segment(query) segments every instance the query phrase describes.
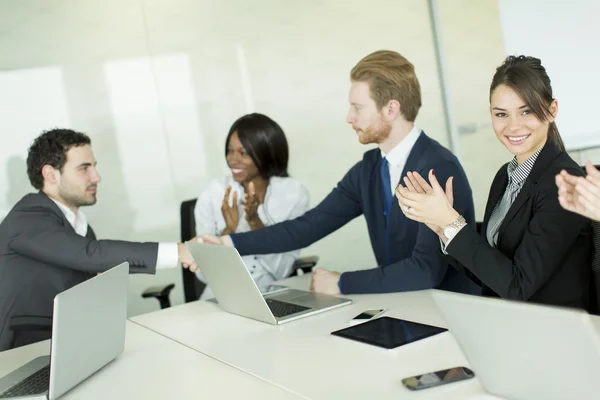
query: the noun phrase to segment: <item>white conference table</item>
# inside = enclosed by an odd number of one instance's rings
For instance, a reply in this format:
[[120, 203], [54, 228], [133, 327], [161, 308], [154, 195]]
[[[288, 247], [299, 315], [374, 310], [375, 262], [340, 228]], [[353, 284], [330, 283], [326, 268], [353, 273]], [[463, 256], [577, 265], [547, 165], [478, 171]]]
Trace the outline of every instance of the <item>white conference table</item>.
[[[279, 399], [292, 400], [301, 398], [287, 391], [166, 338], [132, 322], [127, 321], [125, 350], [119, 357], [64, 395], [61, 399], [83, 399], [87, 400], [104, 399], [161, 399], [165, 400], [191, 398], [230, 399]], [[50, 354], [49, 341], [44, 341], [0, 353], [0, 378], [18, 367], [39, 356]]]
[[[345, 296], [354, 299], [353, 304], [304, 318], [279, 326], [272, 325], [227, 313], [211, 302], [198, 301], [130, 318], [135, 322], [178, 342], [273, 384], [310, 399], [446, 399], [499, 399], [484, 392], [478, 380], [474, 379], [415, 392], [406, 389], [401, 382], [402, 378], [456, 366], [470, 366], [450, 333], [446, 332], [408, 345], [389, 350], [334, 336], [330, 332], [349, 326], [350, 319], [366, 309], [383, 308], [388, 310], [384, 315], [445, 327], [445, 323], [428, 291], [377, 295], [361, 295]], [[308, 289], [310, 274], [279, 282], [298, 289]]]

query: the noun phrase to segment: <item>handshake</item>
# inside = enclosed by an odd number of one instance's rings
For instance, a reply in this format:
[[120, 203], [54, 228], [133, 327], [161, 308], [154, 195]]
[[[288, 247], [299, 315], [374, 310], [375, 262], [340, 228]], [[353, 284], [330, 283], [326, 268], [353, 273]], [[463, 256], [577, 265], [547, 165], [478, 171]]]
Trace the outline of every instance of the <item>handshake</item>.
[[[330, 271], [323, 268], [316, 268], [312, 274], [310, 286], [310, 291], [331, 295], [340, 295], [339, 281], [341, 274], [335, 271]], [[205, 234], [197, 236], [190, 240], [192, 242], [202, 243], [222, 246], [233, 247], [233, 241], [229, 235], [219, 236]], [[196, 263], [184, 243], [179, 244], [180, 254], [180, 261], [184, 268], [189, 268], [190, 271], [194, 272], [198, 270]]]
[[[190, 240], [190, 242], [194, 242], [233, 247], [233, 243], [230, 236], [224, 236], [218, 237], [214, 235], [205, 234], [203, 235], [199, 235]], [[187, 248], [184, 243], [178, 243], [178, 262], [182, 264], [183, 267], [188, 269], [192, 272], [198, 271], [198, 266]]]

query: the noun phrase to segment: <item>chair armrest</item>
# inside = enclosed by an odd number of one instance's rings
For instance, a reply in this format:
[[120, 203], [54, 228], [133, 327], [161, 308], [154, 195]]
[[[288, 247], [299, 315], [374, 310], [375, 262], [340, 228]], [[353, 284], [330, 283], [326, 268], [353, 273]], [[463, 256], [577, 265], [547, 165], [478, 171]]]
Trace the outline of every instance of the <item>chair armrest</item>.
[[302, 270], [303, 273], [308, 273], [312, 272], [312, 269], [317, 263], [320, 257], [316, 256], [307, 256], [296, 259], [293, 265], [293, 270], [292, 275], [298, 275], [298, 270]]
[[175, 283], [162, 286], [154, 286], [147, 289], [142, 293], [142, 298], [149, 298], [154, 297], [159, 301], [161, 309], [167, 308], [171, 306], [169, 298], [170, 291], [175, 287]]
[[12, 316], [8, 322], [8, 324], [13, 333], [13, 337], [9, 348], [15, 348], [51, 338], [52, 328], [52, 317], [48, 316]]
[[36, 330], [41, 331], [52, 331], [52, 317], [38, 316], [14, 316], [10, 318], [9, 327], [16, 333], [22, 331], [32, 331]]

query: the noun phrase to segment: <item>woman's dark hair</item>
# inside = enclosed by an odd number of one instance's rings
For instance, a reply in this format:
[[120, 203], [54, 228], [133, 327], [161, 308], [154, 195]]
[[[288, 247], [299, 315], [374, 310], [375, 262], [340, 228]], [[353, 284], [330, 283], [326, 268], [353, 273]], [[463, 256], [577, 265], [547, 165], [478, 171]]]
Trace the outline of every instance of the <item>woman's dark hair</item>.
[[[492, 81], [490, 88], [490, 102], [493, 91], [500, 85], [506, 85], [515, 91], [540, 121], [547, 121], [551, 115], [550, 108], [552, 101], [554, 101], [550, 79], [541, 63], [540, 59], [528, 56], [510, 56], [506, 58], [503, 64], [498, 67]], [[565, 147], [555, 122], [549, 124], [548, 139], [555, 143], [562, 151], [565, 151]]]
[[227, 136], [225, 147], [225, 154], [227, 157], [227, 151], [232, 134], [236, 132], [242, 145], [257, 167], [262, 177], [266, 179], [274, 176], [283, 177], [289, 177], [287, 170], [289, 155], [288, 143], [282, 128], [274, 121], [270, 118], [262, 114], [256, 113], [252, 113], [241, 117], [233, 123]]
[[42, 173], [42, 169], [44, 165], [49, 165], [62, 172], [64, 166], [67, 160], [67, 152], [73, 147], [91, 145], [91, 139], [83, 133], [68, 129], [53, 129], [44, 132], [34, 140], [29, 149], [27, 160], [27, 171], [30, 182], [36, 189], [40, 190], [43, 188], [44, 180]]

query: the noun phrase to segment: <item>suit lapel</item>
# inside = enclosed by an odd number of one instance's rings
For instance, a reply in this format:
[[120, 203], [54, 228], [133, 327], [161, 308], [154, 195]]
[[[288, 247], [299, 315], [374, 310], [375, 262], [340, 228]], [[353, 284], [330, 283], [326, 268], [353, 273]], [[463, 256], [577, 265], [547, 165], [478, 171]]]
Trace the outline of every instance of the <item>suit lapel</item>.
[[526, 179], [522, 188], [507, 213], [499, 229], [498, 236], [498, 244], [500, 241], [503, 233], [508, 225], [520, 209], [530, 197], [538, 182], [547, 170], [550, 164], [560, 155], [561, 151], [553, 142], [547, 141], [535, 162], [535, 163], [529, 175]]
[[[398, 200], [396, 197], [395, 190], [409, 171], [416, 171], [418, 168], [417, 162], [421, 159], [421, 156], [430, 143], [429, 137], [422, 131], [421, 131], [417, 140], [408, 154], [408, 157], [398, 181], [394, 187], [394, 197], [392, 200], [392, 206], [390, 209], [390, 216], [389, 214], [390, 221], [394, 221], [397, 216], [404, 219], [406, 218], [402, 212], [400, 212], [400, 207], [398, 204]], [[396, 224], [390, 227], [391, 230], [404, 229], [404, 224], [400, 225]], [[377, 164], [377, 168], [379, 168], [381, 164]], [[383, 204], [383, 196], [380, 203]], [[379, 171], [376, 175], [379, 176]]]
[[44, 193], [41, 190], [39, 193], [41, 201], [44, 203], [60, 218], [63, 225], [71, 227], [71, 229], [73, 229], [69, 222], [68, 221], [65, 215], [55, 202], [51, 199]]
[[500, 242], [500, 239], [506, 227], [514, 217], [519, 210], [523, 205], [530, 197], [533, 186], [532, 181], [527, 177], [522, 187], [503, 220], [498, 232], [498, 242]]
[[[413, 146], [408, 157], [398, 181], [394, 189], [401, 183], [408, 172], [417, 171], [418, 167], [417, 163], [420, 160], [421, 156], [430, 143], [430, 140], [426, 134], [421, 130], [419, 137]], [[398, 213], [399, 213], [400, 218], [406, 218], [399, 208], [398, 201], [394, 192], [394, 196], [392, 206], [390, 210], [390, 219], [392, 222]], [[401, 227], [398, 226], [393, 229], [398, 229]]]
[[[68, 220], [63, 211], [59, 208], [57, 204], [44, 193], [41, 190], [39, 193], [43, 202], [47, 203], [51, 210], [60, 218], [62, 223], [66, 228], [71, 230], [76, 233], [75, 229]], [[87, 238], [91, 238], [95, 240], [96, 238], [95, 233], [91, 229], [88, 223], [88, 231], [86, 235]]]
[[406, 176], [409, 171], [416, 171], [418, 168], [418, 161], [420, 160], [421, 156], [430, 143], [430, 140], [426, 134], [422, 130], [419, 137], [413, 146], [410, 152], [397, 185], [401, 183], [404, 176]]
[[485, 213], [483, 222], [482, 231], [483, 236], [485, 236], [487, 231], [487, 227], [492, 213], [496, 205], [503, 195], [506, 188], [508, 184], [507, 164], [505, 164], [499, 172], [493, 182], [490, 190], [490, 194], [487, 201]]
[[88, 223], [88, 227], [86, 237], [87, 238], [94, 240], [96, 240], [96, 236], [95, 233], [89, 224]]

